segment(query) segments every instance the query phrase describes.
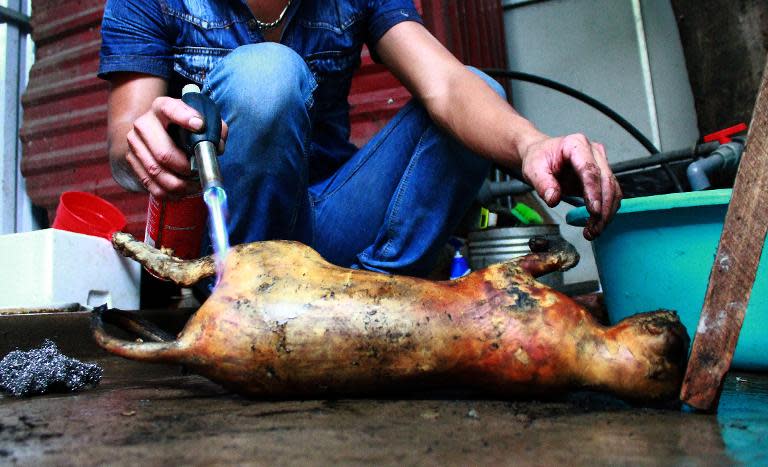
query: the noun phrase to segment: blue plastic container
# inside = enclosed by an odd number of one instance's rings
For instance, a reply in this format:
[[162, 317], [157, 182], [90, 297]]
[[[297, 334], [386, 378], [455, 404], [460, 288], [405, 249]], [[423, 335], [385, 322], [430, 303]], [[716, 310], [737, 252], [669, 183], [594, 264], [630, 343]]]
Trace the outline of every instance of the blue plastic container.
[[[642, 197], [624, 200], [619, 212], [603, 234], [592, 243], [609, 318], [614, 322], [639, 312], [665, 309], [676, 310], [692, 338], [695, 334], [731, 193], [730, 189]], [[768, 274], [768, 261], [764, 253], [761, 259], [732, 365], [735, 369], [768, 370]], [[588, 216], [585, 207], [569, 211], [566, 219], [569, 224], [583, 226]]]

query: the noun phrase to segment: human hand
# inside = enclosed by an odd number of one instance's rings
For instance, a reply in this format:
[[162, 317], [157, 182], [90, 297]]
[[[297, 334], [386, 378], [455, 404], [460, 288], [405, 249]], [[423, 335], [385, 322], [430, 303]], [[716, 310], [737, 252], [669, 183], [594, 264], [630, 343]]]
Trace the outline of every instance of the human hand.
[[622, 191], [608, 164], [604, 148], [602, 144], [589, 141], [583, 134], [573, 134], [563, 137], [542, 137], [531, 142], [520, 152], [523, 176], [535, 189], [541, 198], [551, 207], [557, 205], [563, 195], [582, 195], [590, 216], [582, 234], [588, 240], [592, 240], [598, 236], [619, 208], [622, 197]]
[[[175, 124], [189, 131], [196, 132], [203, 128], [203, 122], [198, 112], [178, 99], [163, 96], [155, 99], [152, 104], [151, 109], [135, 120], [132, 128], [127, 135], [128, 148], [126, 156], [126, 160], [138, 179], [147, 191], [158, 199], [177, 198], [200, 190], [199, 182], [189, 180], [191, 173], [189, 157], [175, 144], [168, 132], [169, 124]], [[222, 131], [219, 152], [223, 153], [228, 130], [227, 124], [222, 121]]]

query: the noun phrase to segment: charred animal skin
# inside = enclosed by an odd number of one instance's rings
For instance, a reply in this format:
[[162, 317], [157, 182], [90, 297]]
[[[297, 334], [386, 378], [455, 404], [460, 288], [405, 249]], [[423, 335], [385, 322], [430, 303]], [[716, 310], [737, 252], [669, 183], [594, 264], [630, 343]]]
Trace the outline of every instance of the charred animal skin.
[[[601, 325], [582, 307], [564, 295], [536, 281], [534, 277], [573, 266], [579, 259], [572, 249], [536, 253], [475, 272], [458, 280], [441, 282], [341, 268], [324, 261], [313, 249], [295, 242], [273, 241], [236, 246], [228, 255], [220, 284], [173, 342], [136, 343], [117, 339], [104, 332], [99, 314], [94, 314], [94, 337], [107, 350], [130, 359], [182, 364], [234, 391], [256, 397], [320, 397], [325, 395], [358, 394], [411, 382], [467, 386], [504, 396], [589, 388], [604, 390], [635, 401], [673, 399], [680, 387], [689, 341], [686, 331], [673, 312], [661, 311], [636, 315], [608, 328]], [[129, 234], [117, 233], [112, 240], [116, 248], [161, 276], [187, 286], [216, 272], [211, 258], [183, 262], [133, 239]]]

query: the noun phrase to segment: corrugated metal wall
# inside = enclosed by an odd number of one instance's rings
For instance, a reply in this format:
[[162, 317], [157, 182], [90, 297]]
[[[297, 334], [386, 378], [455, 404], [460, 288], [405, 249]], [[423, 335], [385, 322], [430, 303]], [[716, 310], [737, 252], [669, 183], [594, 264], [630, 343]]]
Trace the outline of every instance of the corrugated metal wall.
[[112, 180], [107, 158], [106, 137], [106, 121], [107, 83], [96, 77], [100, 39], [99, 28], [104, 4], [104, 0], [33, 1], [32, 35], [36, 45], [36, 61], [31, 70], [28, 87], [22, 101], [24, 108], [24, 122], [21, 132], [23, 147], [22, 172], [27, 180], [27, 191], [35, 204], [45, 207], [52, 218], [61, 191], [78, 190], [92, 192], [117, 204], [128, 215], [129, 229], [132, 233], [141, 233], [146, 209], [146, 197], [126, 192]]
[[[128, 231], [139, 236], [143, 235], [146, 212], [146, 195], [127, 193], [112, 180], [106, 153], [106, 118], [107, 84], [96, 77], [100, 39], [99, 29], [104, 0], [33, 0], [33, 38], [36, 44], [36, 62], [32, 68], [28, 87], [22, 101], [24, 108], [24, 122], [21, 132], [23, 147], [22, 172], [26, 178], [28, 192], [34, 203], [46, 208], [52, 218], [61, 192], [75, 190], [92, 192], [116, 204], [128, 217]], [[425, 21], [434, 34], [466, 63], [478, 66], [504, 67], [506, 57], [500, 4], [497, 0], [416, 0], [417, 7], [424, 12]], [[353, 143], [361, 145], [383, 126], [411, 96], [384, 67], [373, 63], [368, 53], [363, 51], [363, 64], [353, 83], [350, 99]]]

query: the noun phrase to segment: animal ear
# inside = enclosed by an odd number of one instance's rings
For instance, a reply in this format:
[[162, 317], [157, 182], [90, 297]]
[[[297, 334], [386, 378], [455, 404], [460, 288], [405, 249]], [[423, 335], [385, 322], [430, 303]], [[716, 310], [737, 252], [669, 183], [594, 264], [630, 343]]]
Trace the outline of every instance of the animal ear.
[[515, 266], [519, 267], [530, 274], [534, 277], [539, 277], [545, 274], [556, 271], [569, 269], [575, 266], [579, 260], [579, 256], [575, 248], [569, 243], [563, 240], [556, 241], [552, 241], [542, 237], [534, 237], [529, 240], [529, 247], [533, 253], [514, 259], [511, 263]]
[[134, 259], [155, 275], [161, 278], [170, 280], [181, 286], [190, 286], [204, 278], [214, 276], [216, 272], [214, 259], [210, 256], [192, 260], [184, 260], [170, 255], [135, 239], [132, 235], [118, 231], [112, 238], [112, 244], [122, 255]]

